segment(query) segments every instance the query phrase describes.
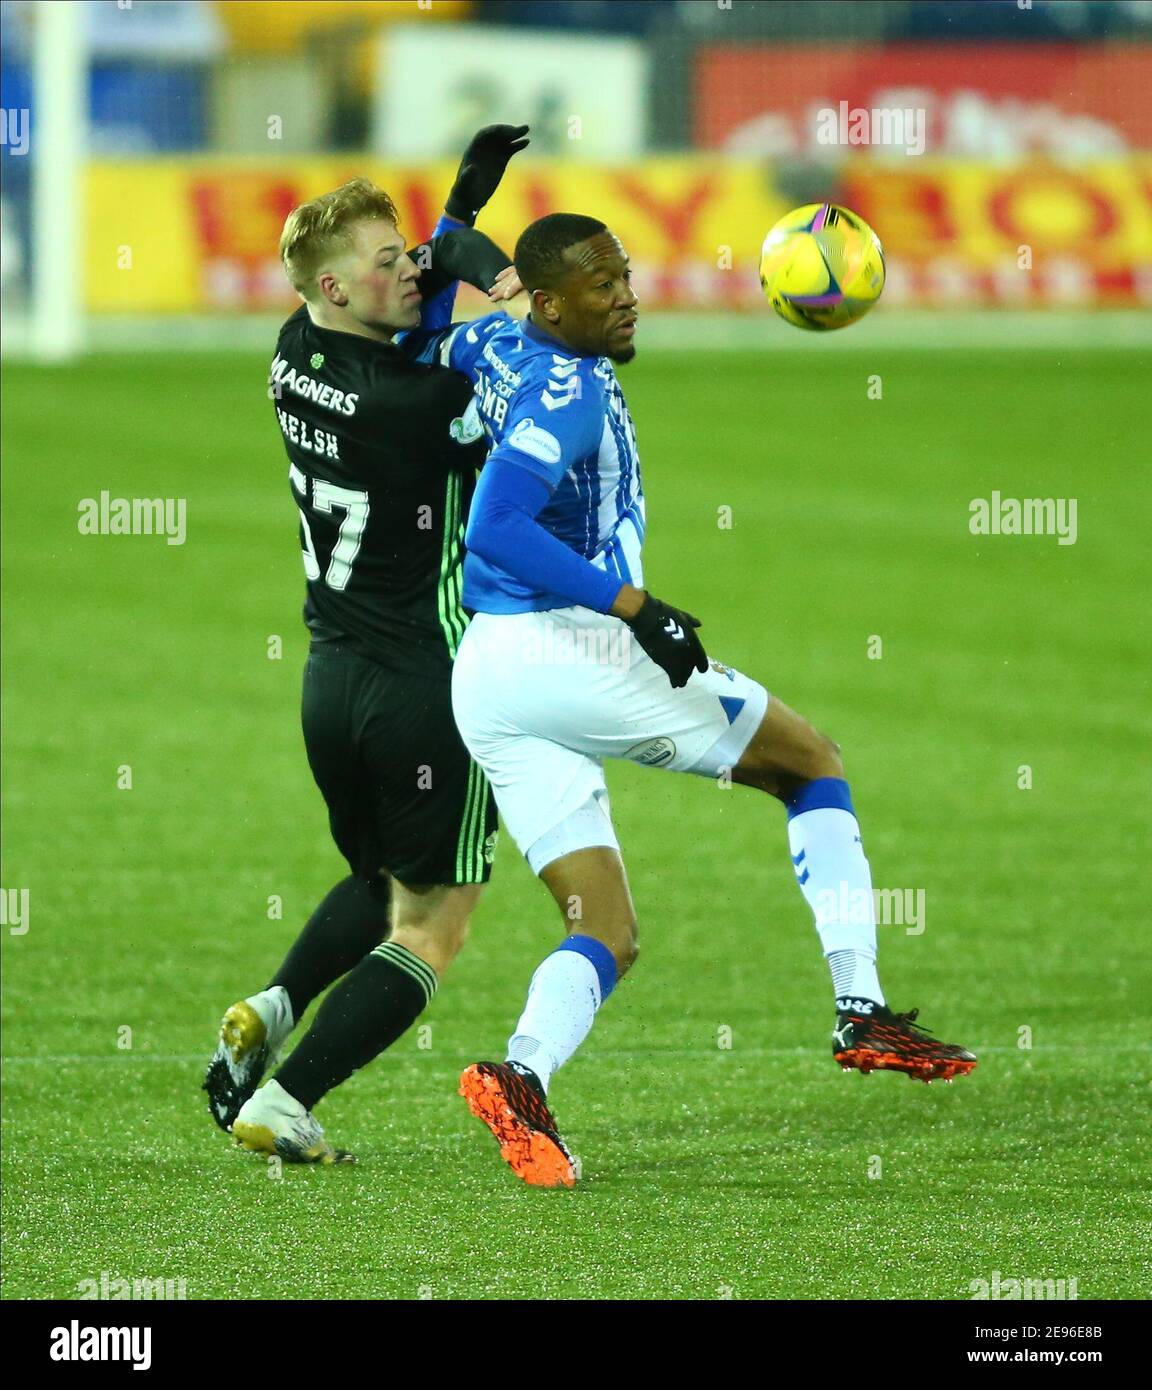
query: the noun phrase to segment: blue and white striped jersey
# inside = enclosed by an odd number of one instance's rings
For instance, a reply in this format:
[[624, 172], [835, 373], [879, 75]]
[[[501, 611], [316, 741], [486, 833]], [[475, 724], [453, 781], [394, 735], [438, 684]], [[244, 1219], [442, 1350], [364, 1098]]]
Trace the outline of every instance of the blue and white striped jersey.
[[[635, 428], [609, 358], [571, 356], [570, 349], [529, 322], [498, 312], [457, 327], [440, 344], [440, 362], [466, 374], [473, 381], [480, 418], [492, 446], [488, 460], [498, 457], [526, 468], [554, 489], [550, 500], [536, 518], [537, 523], [600, 569], [642, 588], [641, 549], [646, 526]], [[464, 560], [464, 607], [490, 613], [537, 611], [570, 605], [572, 600], [523, 583], [470, 552]]]

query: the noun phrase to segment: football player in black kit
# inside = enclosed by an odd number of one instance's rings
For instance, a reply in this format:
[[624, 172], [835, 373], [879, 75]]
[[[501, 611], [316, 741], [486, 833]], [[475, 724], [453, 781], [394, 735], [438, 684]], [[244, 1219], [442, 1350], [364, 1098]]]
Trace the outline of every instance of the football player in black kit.
[[[460, 279], [505, 298], [509, 258], [470, 224], [497, 187], [510, 157], [527, 144], [527, 127], [494, 126], [483, 129], [470, 144], [432, 241], [408, 252], [391, 198], [365, 179], [353, 181], [294, 210], [285, 225], [279, 249], [288, 277], [305, 302], [281, 329], [269, 386], [289, 460], [289, 486], [299, 514], [311, 645], [304, 676], [302, 722], [310, 767], [327, 804], [332, 834], [351, 871], [321, 902], [267, 988], [228, 1008], [204, 1084], [214, 1119], [246, 1148], [297, 1162], [332, 1163], [352, 1160], [330, 1144], [311, 1112], [320, 1098], [398, 1039], [422, 1012], [460, 947], [491, 864], [497, 822], [492, 793], [457, 734], [450, 699], [451, 664], [467, 620], [460, 602], [464, 526], [477, 472], [488, 450], [467, 378], [421, 357], [422, 336], [409, 330], [444, 327]], [[342, 975], [300, 1043], [270, 1081], [256, 1089], [310, 1002]]]

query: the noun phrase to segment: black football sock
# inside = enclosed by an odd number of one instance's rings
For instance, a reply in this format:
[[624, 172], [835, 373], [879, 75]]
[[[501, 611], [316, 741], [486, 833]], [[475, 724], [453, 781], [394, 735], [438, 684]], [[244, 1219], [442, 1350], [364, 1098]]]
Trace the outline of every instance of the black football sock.
[[378, 875], [371, 879], [349, 876], [336, 885], [315, 910], [267, 988], [282, 986], [289, 995], [294, 1019], [298, 1022], [312, 1001], [330, 985], [351, 969], [385, 938], [389, 929], [390, 885], [385, 877]]
[[275, 1077], [282, 1087], [309, 1110], [325, 1095], [395, 1042], [423, 1011], [437, 989], [437, 975], [427, 963], [401, 945], [386, 941], [370, 953], [326, 996], [310, 1028]]

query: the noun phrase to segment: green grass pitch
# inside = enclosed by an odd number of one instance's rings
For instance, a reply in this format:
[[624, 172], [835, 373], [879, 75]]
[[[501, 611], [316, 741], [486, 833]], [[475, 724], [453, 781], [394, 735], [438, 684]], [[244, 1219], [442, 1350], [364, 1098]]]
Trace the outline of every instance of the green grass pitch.
[[[981, 1054], [973, 1077], [927, 1088], [898, 1076], [842, 1074], [829, 1057], [830, 985], [809, 915], [790, 874], [781, 808], [757, 793], [628, 766], [610, 769], [615, 813], [641, 921], [643, 956], [552, 1093], [585, 1179], [574, 1193], [522, 1188], [454, 1091], [463, 1064], [501, 1053], [533, 967], [559, 935], [553, 909], [506, 839], [470, 940], [424, 1023], [319, 1107], [330, 1136], [359, 1154], [355, 1169], [273, 1171], [216, 1131], [197, 1091], [222, 1009], [265, 982], [314, 903], [343, 872], [305, 762], [298, 726], [302, 577], [286, 471], [259, 358], [241, 354], [97, 357], [78, 367], [4, 371], [7, 890], [29, 890], [28, 931], [5, 929], [5, 1297], [73, 1297], [85, 1278], [184, 1278], [187, 1298], [966, 1298], [982, 1277], [1077, 1279], [1080, 1299], [1139, 1297], [1149, 1288], [1147, 1103], [1149, 962], [1141, 742], [1147, 733], [1147, 419], [1148, 358], [1101, 351], [822, 353], [808, 341], [788, 354], [643, 355], [621, 375], [638, 428], [651, 518], [646, 577], [656, 593], [697, 613], [711, 655], [748, 671], [842, 743], [877, 887], [925, 891], [924, 931], [881, 926], [881, 971], [892, 1003]], [[78, 503], [100, 494], [187, 499], [187, 542], [78, 534]], [[1001, 495], [1078, 499], [1078, 540], [970, 535], [969, 501]]]

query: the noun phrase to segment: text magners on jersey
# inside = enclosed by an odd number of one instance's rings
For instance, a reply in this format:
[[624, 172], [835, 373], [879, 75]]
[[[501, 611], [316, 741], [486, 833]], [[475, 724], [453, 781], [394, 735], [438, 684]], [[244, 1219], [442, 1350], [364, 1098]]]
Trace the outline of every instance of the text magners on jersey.
[[396, 670], [431, 674], [448, 670], [467, 621], [461, 605], [463, 534], [478, 467], [485, 461], [486, 444], [473, 401], [473, 387], [463, 375], [421, 358], [423, 335], [411, 334], [403, 347], [314, 325], [304, 305], [282, 326], [270, 375], [270, 390], [289, 460], [289, 484], [298, 513], [308, 593], [303, 614], [316, 642], [339, 641]]

